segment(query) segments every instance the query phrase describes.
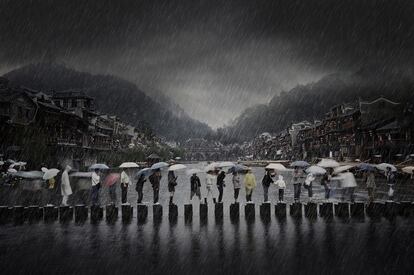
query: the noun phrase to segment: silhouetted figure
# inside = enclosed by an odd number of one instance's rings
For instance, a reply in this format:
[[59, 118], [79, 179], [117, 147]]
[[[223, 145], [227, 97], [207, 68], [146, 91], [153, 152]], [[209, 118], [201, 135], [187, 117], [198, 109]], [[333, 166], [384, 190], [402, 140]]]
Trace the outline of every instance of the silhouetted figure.
[[224, 181], [225, 177], [226, 176], [224, 171], [221, 171], [217, 177], [217, 186], [219, 193], [218, 202], [221, 203], [222, 201], [223, 196], [223, 192], [225, 185]]

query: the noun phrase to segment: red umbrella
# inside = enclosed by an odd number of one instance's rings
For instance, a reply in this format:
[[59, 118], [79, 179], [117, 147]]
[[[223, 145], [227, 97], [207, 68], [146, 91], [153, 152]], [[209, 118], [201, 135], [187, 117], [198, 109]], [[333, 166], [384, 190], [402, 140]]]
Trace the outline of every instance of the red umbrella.
[[108, 175], [105, 179], [105, 185], [107, 186], [111, 186], [117, 182], [120, 178], [120, 174], [118, 173], [112, 173]]

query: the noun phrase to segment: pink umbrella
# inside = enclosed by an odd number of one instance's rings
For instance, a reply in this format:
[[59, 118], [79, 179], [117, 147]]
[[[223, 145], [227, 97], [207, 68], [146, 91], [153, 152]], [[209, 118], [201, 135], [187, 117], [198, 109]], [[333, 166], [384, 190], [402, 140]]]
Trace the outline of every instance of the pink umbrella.
[[105, 185], [107, 186], [111, 186], [117, 182], [120, 178], [120, 174], [118, 173], [112, 173], [108, 175], [105, 179]]

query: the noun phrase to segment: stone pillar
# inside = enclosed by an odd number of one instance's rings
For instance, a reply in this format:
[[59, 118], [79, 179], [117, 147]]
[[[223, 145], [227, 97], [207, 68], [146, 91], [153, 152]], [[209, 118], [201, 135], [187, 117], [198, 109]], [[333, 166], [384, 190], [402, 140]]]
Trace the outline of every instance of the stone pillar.
[[399, 207], [400, 207], [399, 203], [395, 202], [388, 201], [385, 203], [384, 216], [384, 217], [388, 218], [392, 218], [391, 219], [396, 217], [398, 213]]
[[169, 214], [169, 219], [170, 223], [176, 223], [178, 218], [178, 206], [175, 204], [170, 204], [169, 207], [169, 211], [168, 216]]
[[112, 204], [108, 204], [110, 205], [107, 205], [105, 210], [106, 214], [106, 221], [109, 223], [115, 223], [118, 218], [118, 207]]
[[255, 204], [253, 203], [247, 203], [245, 206], [245, 219], [250, 222], [255, 220]]
[[335, 212], [336, 216], [340, 217], [341, 218], [349, 218], [349, 203], [345, 202], [340, 202], [336, 204], [335, 205]]
[[193, 208], [192, 204], [185, 204], [184, 207], [184, 217], [185, 223], [190, 223], [192, 222], [193, 214]]
[[54, 206], [46, 206], [43, 208], [44, 214], [44, 221], [47, 222], [53, 222], [57, 220], [59, 215], [58, 212], [59, 214], [58, 208]]
[[10, 222], [13, 216], [13, 209], [6, 206], [0, 206], [0, 224], [5, 224]]
[[367, 216], [371, 218], [379, 218], [383, 215], [385, 208], [385, 204], [380, 202], [372, 202], [367, 204], [366, 209]]
[[72, 220], [73, 218], [73, 208], [68, 206], [63, 206], [59, 207], [59, 221], [63, 223], [64, 222], [68, 222]]
[[270, 221], [271, 217], [271, 203], [267, 202], [260, 204], [260, 210], [259, 208], [260, 214], [260, 216], [263, 221], [268, 222]]
[[360, 218], [364, 217], [365, 215], [365, 204], [362, 202], [355, 202], [350, 205], [351, 211], [351, 217]]
[[296, 202], [290, 205], [290, 215], [295, 218], [301, 218], [302, 216], [302, 203], [298, 202]]
[[154, 204], [153, 207], [153, 222], [156, 223], [160, 223], [162, 221], [163, 211], [162, 205], [158, 204]]
[[286, 203], [282, 203], [280, 202], [275, 205], [275, 215], [278, 219], [282, 219], [286, 218]]
[[414, 215], [414, 204], [412, 202], [408, 201], [402, 201], [401, 203], [400, 201], [399, 214], [399, 215], [406, 218], [411, 216]]
[[90, 214], [91, 222], [95, 223], [102, 220], [103, 218], [103, 207], [95, 205], [92, 205], [90, 208]]
[[33, 223], [38, 222], [43, 219], [43, 209], [36, 205], [32, 205], [34, 206], [28, 206], [30, 207], [26, 208], [26, 215], [29, 222], [29, 223]]
[[215, 218], [216, 222], [221, 223], [223, 220], [223, 203], [216, 203], [215, 206]]
[[231, 222], [238, 222], [240, 218], [240, 205], [237, 201], [237, 203], [232, 203], [230, 206], [230, 216]]
[[20, 225], [24, 223], [25, 219], [25, 210], [23, 206], [14, 206], [13, 213], [13, 221], [15, 225]]
[[317, 204], [313, 202], [308, 202], [308, 203], [304, 205], [305, 211], [305, 216], [310, 219], [316, 219], [317, 217]]
[[321, 217], [328, 218], [333, 217], [333, 203], [329, 202], [326, 202], [319, 205], [319, 214]]
[[133, 217], [133, 207], [129, 204], [122, 204], [121, 208], [122, 216], [122, 221], [125, 223], [130, 223]]
[[206, 224], [208, 219], [208, 205], [206, 204], [200, 204], [200, 210], [199, 208], [200, 222], [202, 224]]
[[137, 207], [137, 222], [141, 224], [146, 222], [148, 215], [148, 206], [143, 204], [138, 204]]
[[86, 221], [88, 217], [88, 207], [87, 209], [86, 205], [81, 204], [83, 205], [76, 205], [75, 208], [75, 222], [78, 223], [82, 223]]

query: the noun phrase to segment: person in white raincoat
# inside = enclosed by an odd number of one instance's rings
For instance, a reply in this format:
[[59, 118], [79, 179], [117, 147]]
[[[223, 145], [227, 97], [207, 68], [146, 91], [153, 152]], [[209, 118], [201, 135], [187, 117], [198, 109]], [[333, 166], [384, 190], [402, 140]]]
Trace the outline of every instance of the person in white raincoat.
[[64, 170], [61, 177], [61, 195], [63, 196], [62, 201], [62, 205], [67, 206], [67, 202], [70, 195], [73, 193], [72, 190], [70, 183], [69, 176], [68, 172], [72, 169], [69, 165], [67, 165]]
[[354, 193], [355, 189], [357, 186], [356, 180], [352, 172], [346, 171], [348, 172], [341, 173], [336, 177], [332, 178], [335, 180], [339, 180], [341, 188], [343, 188], [344, 192], [344, 197], [346, 193], [348, 193], [350, 197], [350, 201], [353, 202], [354, 202]]
[[283, 202], [284, 198], [284, 191], [286, 188], [286, 182], [284, 180], [282, 175], [279, 175], [278, 178], [278, 180], [273, 183], [278, 187], [279, 202]]
[[216, 199], [213, 197], [213, 193], [212, 190], [213, 186], [216, 182], [217, 181], [217, 177], [214, 171], [208, 171], [206, 177], [206, 184], [207, 194], [205, 200], [206, 203], [209, 196], [210, 194], [213, 199], [213, 200], [215, 204]]
[[304, 188], [308, 190], [308, 194], [309, 200], [312, 200], [313, 194], [312, 184], [315, 179], [314, 175], [312, 173], [308, 173], [310, 174], [307, 174], [304, 184]]

